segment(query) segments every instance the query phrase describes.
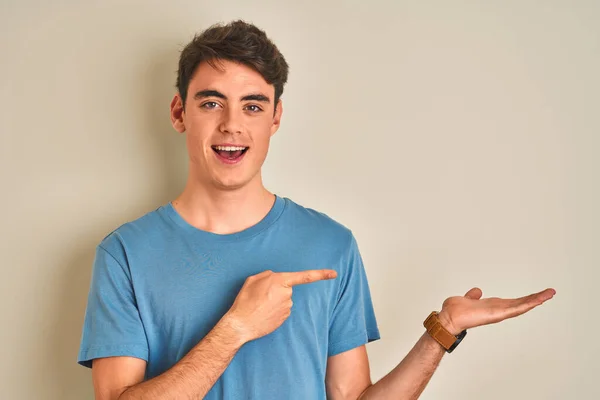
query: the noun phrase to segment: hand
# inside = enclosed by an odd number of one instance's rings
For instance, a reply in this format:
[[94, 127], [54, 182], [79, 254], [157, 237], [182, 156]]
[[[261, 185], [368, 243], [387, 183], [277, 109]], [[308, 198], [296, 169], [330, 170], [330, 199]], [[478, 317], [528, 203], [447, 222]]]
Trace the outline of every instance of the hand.
[[464, 297], [460, 296], [451, 297], [445, 300], [439, 315], [440, 323], [451, 333], [456, 335], [466, 329], [496, 323], [525, 313], [537, 306], [552, 298], [556, 292], [554, 289], [547, 289], [538, 293], [515, 299], [503, 299], [494, 297], [482, 299], [482, 291], [478, 288], [473, 288], [466, 293]]
[[299, 272], [286, 272], [276, 273], [269, 270], [247, 278], [230, 309], [227, 314], [237, 331], [242, 334], [244, 342], [250, 341], [266, 335], [277, 329], [291, 315], [292, 299], [292, 286], [310, 283], [323, 280], [336, 278], [337, 274], [335, 270], [324, 270], [310, 270]]

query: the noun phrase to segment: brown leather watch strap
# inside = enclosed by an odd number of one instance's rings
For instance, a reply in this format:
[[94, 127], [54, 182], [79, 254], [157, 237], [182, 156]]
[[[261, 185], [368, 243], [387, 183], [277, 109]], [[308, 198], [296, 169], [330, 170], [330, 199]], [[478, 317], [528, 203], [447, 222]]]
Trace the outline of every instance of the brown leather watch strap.
[[427, 318], [424, 322], [425, 327], [430, 336], [438, 342], [444, 349], [449, 350], [455, 342], [457, 338], [444, 328], [438, 318], [438, 313], [434, 311]]

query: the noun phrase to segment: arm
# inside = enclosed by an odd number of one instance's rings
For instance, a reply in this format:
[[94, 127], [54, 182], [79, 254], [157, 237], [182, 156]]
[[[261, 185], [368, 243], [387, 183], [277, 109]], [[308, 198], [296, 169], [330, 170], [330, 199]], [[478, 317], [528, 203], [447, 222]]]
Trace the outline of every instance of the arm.
[[93, 360], [92, 374], [96, 396], [98, 400], [163, 399], [202, 399], [222, 374], [244, 342], [243, 337], [232, 322], [227, 314], [189, 353], [167, 371], [152, 379], [142, 382], [145, 374], [146, 362], [140, 359], [131, 357], [111, 357]]
[[426, 332], [402, 361], [389, 373], [374, 385], [370, 381], [370, 370], [367, 353], [364, 345], [332, 357], [328, 358], [326, 383], [328, 399], [335, 400], [347, 400], [388, 399], [392, 398], [403, 399], [417, 399], [422, 392], [432, 376], [445, 352], [443, 348], [433, 339]]
[[145, 361], [131, 357], [106, 357], [94, 359], [92, 368], [96, 396], [99, 400], [168, 399], [202, 399], [222, 374], [238, 351], [245, 343], [269, 334], [279, 327], [290, 316], [292, 304], [292, 286], [299, 285], [337, 277], [335, 270], [308, 270], [310, 271], [277, 273], [267, 271], [248, 277], [230, 309], [211, 331], [177, 363], [164, 373], [143, 383], [146, 365]]
[[[392, 398], [407, 400], [414, 400], [418, 398], [428, 383], [446, 351], [426, 332], [398, 366], [375, 384], [366, 384], [369, 368], [364, 365], [369, 362], [359, 349], [354, 349], [328, 359], [327, 376], [327, 388], [339, 388], [331, 394], [331, 400], [375, 400]], [[455, 296], [446, 300], [439, 315], [442, 325], [455, 335], [466, 329], [499, 322], [505, 319], [515, 317], [524, 313], [552, 298], [555, 292], [551, 289], [517, 299], [503, 299], [495, 298], [481, 299], [482, 291], [475, 287], [464, 296]], [[360, 382], [363, 387], [357, 386], [355, 382]]]
[[417, 399], [425, 388], [435, 371], [446, 351], [433, 339], [425, 332], [415, 345], [402, 361], [389, 373], [374, 385], [367, 388], [358, 398], [360, 400], [392, 398], [405, 399]]
[[[426, 331], [406, 356], [394, 369], [374, 385], [367, 388], [358, 398], [359, 400], [380, 399], [392, 397], [403, 399], [418, 399], [436, 370], [441, 360], [446, 352]], [[447, 327], [451, 325], [444, 312], [439, 316], [443, 326]], [[461, 331], [451, 331], [452, 334], [457, 334]]]
[[372, 384], [370, 377], [370, 368], [365, 345], [363, 345], [333, 356], [329, 357], [327, 363], [326, 378], [326, 383], [327, 399], [342, 400], [350, 399], [357, 400], [363, 391]]

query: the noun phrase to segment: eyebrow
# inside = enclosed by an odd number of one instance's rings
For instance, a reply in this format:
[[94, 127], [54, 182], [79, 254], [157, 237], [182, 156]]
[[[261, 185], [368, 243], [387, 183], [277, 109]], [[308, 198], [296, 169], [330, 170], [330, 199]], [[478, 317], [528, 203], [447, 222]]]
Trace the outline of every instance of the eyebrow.
[[[216, 90], [208, 89], [199, 91], [194, 95], [194, 99], [196, 100], [209, 97], [215, 97], [227, 100], [227, 97], [222, 93]], [[254, 93], [243, 96], [239, 99], [242, 101], [256, 101], [266, 103], [270, 103], [270, 98], [262, 93]]]

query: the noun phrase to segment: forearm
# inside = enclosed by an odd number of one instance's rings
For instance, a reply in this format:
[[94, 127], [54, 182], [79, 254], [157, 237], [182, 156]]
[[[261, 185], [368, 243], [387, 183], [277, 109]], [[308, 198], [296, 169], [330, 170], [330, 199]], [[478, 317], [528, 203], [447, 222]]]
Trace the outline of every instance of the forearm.
[[226, 315], [192, 350], [171, 368], [157, 377], [130, 387], [121, 394], [118, 400], [151, 399], [202, 399], [212, 387], [216, 381], [222, 374], [245, 341], [230, 319]]
[[359, 400], [371, 400], [388, 399], [413, 400], [418, 398], [423, 391], [436, 369], [445, 353], [445, 351], [426, 331], [402, 361], [388, 374], [376, 383], [367, 388], [359, 398]]
[[[446, 328], [450, 334], [456, 335], [464, 330], [483, 325], [495, 323], [521, 315], [539, 305], [552, 298], [557, 292], [553, 289], [549, 289], [516, 299], [507, 299], [493, 298], [481, 299], [482, 295], [481, 289], [474, 287], [463, 296], [454, 296], [445, 300], [438, 317], [442, 326]], [[426, 332], [401, 363], [385, 377], [375, 384], [370, 386], [359, 396], [359, 400], [375, 400], [391, 398], [405, 400], [414, 400], [418, 398], [426, 386], [446, 351]]]

